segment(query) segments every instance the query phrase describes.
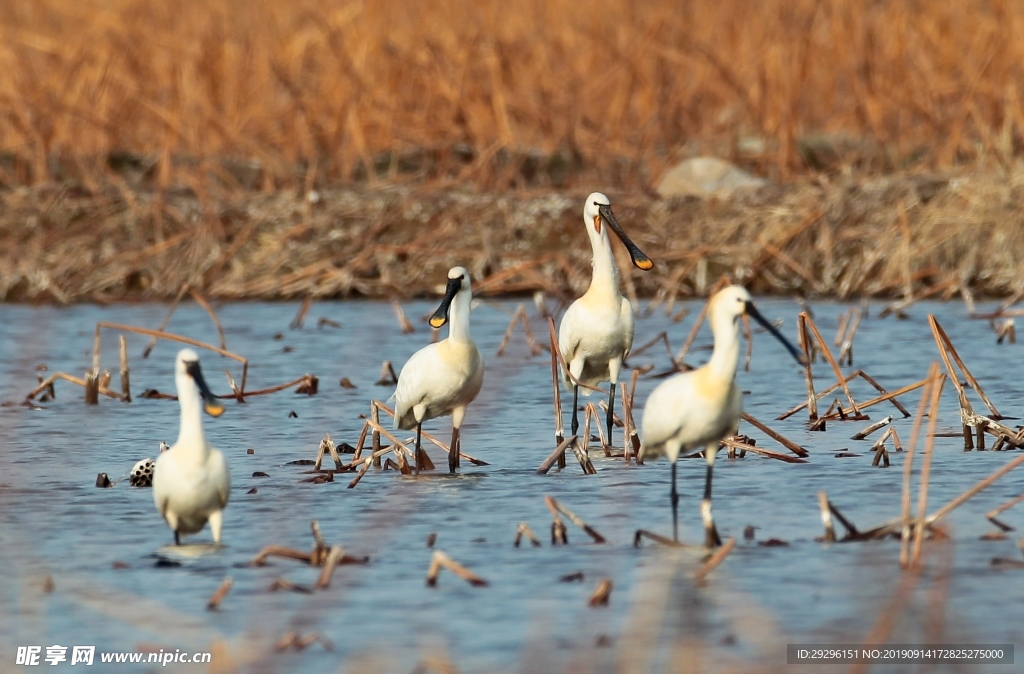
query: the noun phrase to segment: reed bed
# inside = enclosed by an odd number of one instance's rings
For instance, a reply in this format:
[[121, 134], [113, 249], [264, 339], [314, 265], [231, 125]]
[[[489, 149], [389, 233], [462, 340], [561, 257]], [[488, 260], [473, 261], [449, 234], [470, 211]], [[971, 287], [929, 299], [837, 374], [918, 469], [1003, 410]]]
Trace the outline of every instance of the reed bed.
[[[365, 296], [394, 298], [433, 293], [445, 270], [458, 262], [472, 272], [476, 294], [542, 293], [567, 299], [579, 295], [589, 284], [590, 251], [579, 221], [579, 207], [587, 191], [491, 193], [394, 185], [324, 191], [315, 207], [292, 192], [248, 193], [206, 205], [190, 191], [165, 196], [107, 188], [90, 194], [67, 184], [0, 192], [0, 300], [61, 302], [177, 298], [185, 284], [208, 299], [339, 297]], [[657, 297], [669, 310], [679, 298], [706, 294], [722, 273], [757, 293], [902, 298], [903, 305], [925, 296], [947, 298], [958, 295], [1016, 296], [1024, 286], [1024, 229], [1021, 225], [1024, 167], [1000, 173], [966, 169], [940, 175], [798, 180], [727, 199], [658, 200], [639, 192], [612, 193], [619, 218], [638, 244], [654, 253], [655, 269], [645, 274], [624, 273], [637, 296]], [[161, 230], [152, 223], [160, 211], [169, 213]], [[894, 226], [903, 212], [907, 227]]]
[[762, 3], [651, 0], [638, 4], [622, 0], [552, 1], [512, 4], [433, 0], [411, 6], [403, 2], [216, 0], [198, 7], [178, 0], [164, 3], [45, 0], [6, 3], [0, 13], [5, 38], [0, 43], [0, 97], [9, 111], [0, 119], [1, 181], [20, 185], [79, 173], [97, 181], [114, 167], [126, 167], [164, 188], [179, 180], [206, 192], [242, 186], [306, 186], [405, 173], [475, 181], [492, 186], [566, 182], [577, 172], [643, 186], [681, 155], [705, 147], [741, 160], [772, 176], [817, 167], [854, 164], [882, 168], [916, 165], [944, 166], [980, 158], [1013, 159], [1024, 144], [1024, 92], [1020, 92], [1024, 46], [1012, 37], [1024, 30], [1024, 8], [1012, 3], [977, 0], [896, 1], [866, 5], [848, 0], [774, 0]]

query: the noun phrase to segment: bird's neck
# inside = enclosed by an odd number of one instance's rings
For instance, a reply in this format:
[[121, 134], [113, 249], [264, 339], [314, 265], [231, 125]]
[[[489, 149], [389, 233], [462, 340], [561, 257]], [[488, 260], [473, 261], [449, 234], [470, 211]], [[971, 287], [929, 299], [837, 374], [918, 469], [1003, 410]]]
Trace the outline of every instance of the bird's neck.
[[708, 367], [716, 377], [725, 380], [732, 381], [735, 377], [738, 365], [739, 351], [739, 333], [738, 326], [733, 320], [725, 318], [712, 325], [714, 337], [714, 345], [711, 358], [708, 363]]
[[187, 377], [183, 377], [178, 383], [178, 390], [180, 410], [180, 428], [175, 450], [179, 457], [194, 459], [197, 463], [204, 461], [209, 451], [202, 428], [202, 404], [194, 383]]
[[590, 236], [593, 250], [592, 262], [593, 268], [592, 281], [588, 292], [619, 298], [618, 272], [611, 247], [610, 241], [607, 236], [591, 232]]
[[472, 341], [470, 330], [471, 294], [469, 291], [462, 291], [457, 294], [452, 303], [450, 310], [449, 333], [448, 339], [454, 342], [469, 343]]

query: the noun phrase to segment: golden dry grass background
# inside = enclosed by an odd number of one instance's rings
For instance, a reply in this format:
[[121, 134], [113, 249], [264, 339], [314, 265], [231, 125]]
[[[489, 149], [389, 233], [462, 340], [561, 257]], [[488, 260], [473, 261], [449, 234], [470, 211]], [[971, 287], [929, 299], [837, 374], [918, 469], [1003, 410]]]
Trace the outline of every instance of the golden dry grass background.
[[273, 187], [309, 180], [329, 184], [364, 176], [367, 164], [392, 174], [409, 164], [421, 174], [503, 188], [523, 182], [522, 165], [539, 155], [623, 186], [647, 186], [683, 154], [700, 150], [731, 157], [776, 178], [813, 166], [848, 162], [878, 169], [949, 165], [986, 158], [1007, 162], [1020, 150], [1024, 133], [1024, 40], [1024, 4], [1003, 0], [689, 0], [419, 0], [207, 0], [13, 0], [0, 5], [0, 182], [24, 184], [85, 173], [102, 177], [112, 151], [149, 157], [148, 175], [159, 182], [237, 188], [238, 173], [223, 168], [225, 158], [257, 166], [256, 186]]
[[[658, 263], [653, 273], [625, 275], [629, 295], [678, 297], [704, 293], [722, 272], [758, 291], [847, 297], [966, 293], [1005, 295], [1024, 290], [1024, 265], [1017, 254], [1024, 231], [1024, 80], [1024, 3], [984, 0], [696, 0], [351, 1], [329, 0], [13, 0], [0, 6], [0, 299], [66, 301], [173, 297], [185, 281], [221, 298], [425, 294], [452, 264], [466, 264], [489, 293], [541, 290], [568, 298], [586, 288], [589, 248], [579, 229], [578, 205], [595, 187], [610, 194], [627, 229]], [[747, 198], [658, 201], [649, 189], [680, 157], [720, 155], [773, 181]]]

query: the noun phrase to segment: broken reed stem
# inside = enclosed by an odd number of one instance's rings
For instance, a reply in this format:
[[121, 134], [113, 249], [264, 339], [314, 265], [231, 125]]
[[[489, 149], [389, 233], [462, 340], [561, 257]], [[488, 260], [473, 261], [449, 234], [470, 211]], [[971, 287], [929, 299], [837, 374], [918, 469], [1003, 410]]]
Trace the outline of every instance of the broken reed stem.
[[391, 304], [403, 335], [415, 332], [415, 328], [407, 316], [402, 306], [397, 300], [393, 300]]
[[789, 463], [808, 463], [805, 459], [797, 457], [793, 457], [789, 455], [758, 447], [754, 445], [737, 440], [735, 436], [720, 440], [720, 446], [728, 448], [732, 448], [750, 452]]
[[307, 315], [311, 307], [312, 299], [312, 294], [307, 294], [304, 298], [296, 315], [289, 325], [289, 328], [294, 330], [302, 328]]
[[226, 341], [224, 331], [220, 321], [215, 311], [202, 294], [193, 288], [189, 286], [189, 292], [194, 301], [202, 307], [208, 314], [216, 327], [219, 337], [220, 348], [226, 351]]
[[210, 598], [207, 604], [207, 610], [216, 610], [221, 602], [228, 593], [232, 587], [233, 581], [231, 577], [226, 577]]
[[532, 530], [526, 522], [521, 522], [518, 524], [514, 543], [514, 547], [520, 547], [521, 538], [524, 537], [529, 540], [533, 547], [540, 547], [541, 543]]
[[735, 538], [731, 537], [724, 542], [724, 544], [713, 553], [695, 575], [694, 580], [697, 584], [702, 584], [708, 574], [722, 562], [730, 553], [734, 547], [736, 542]]
[[[861, 370], [857, 370], [854, 374], [861, 377], [876, 389], [883, 396], [887, 395], [888, 391], [869, 375]], [[902, 413], [904, 418], [912, 416], [894, 396], [888, 400]], [[863, 403], [859, 406], [862, 410], [871, 405], [877, 403], [870, 401], [867, 403]]]
[[481, 587], [488, 586], [489, 583], [446, 555], [445, 553], [439, 550], [434, 550], [428, 571], [426, 583], [429, 587], [436, 587], [438, 575], [442, 568], [446, 569], [452, 572], [475, 587]]
[[320, 574], [316, 582], [315, 587], [319, 589], [324, 589], [329, 588], [335, 568], [344, 555], [344, 547], [335, 545], [330, 548]]
[[[805, 362], [804, 366], [805, 370], [805, 379], [807, 394], [807, 401], [805, 405], [809, 411], [809, 418], [812, 422], [818, 419], [817, 400], [814, 389], [812, 367], [813, 356], [812, 349], [812, 340], [807, 325], [807, 320], [806, 313], [802, 312], [798, 317], [798, 336], [800, 344], [804, 352]], [[780, 420], [785, 417], [779, 417]]]
[[[31, 400], [42, 391], [52, 387], [53, 383], [58, 380], [63, 380], [81, 387], [85, 388], [87, 384], [86, 380], [72, 376], [62, 372], [57, 372], [52, 374], [42, 382], [26, 396], [26, 399]], [[98, 388], [98, 393], [119, 400], [124, 400], [122, 394], [103, 388]], [[97, 377], [97, 387], [99, 382]]]
[[524, 304], [520, 303], [517, 307], [512, 316], [505, 333], [496, 353], [496, 356], [501, 357], [505, 350], [512, 335], [521, 313], [525, 312]]
[[1017, 496], [986, 514], [986, 517], [995, 525], [1004, 531], [1013, 531], [1015, 528], [996, 519], [998, 515], [1024, 500], [1024, 494], [1021, 495]]
[[[420, 436], [444, 451], [446, 453], [450, 453], [450, 447], [427, 431], [422, 431]], [[376, 409], [382, 411], [389, 416], [394, 418], [395, 412], [381, 401], [375, 400], [371, 404]], [[488, 466], [490, 464], [465, 453], [460, 448], [460, 458], [465, 459], [478, 466]]]
[[1021, 454], [963, 493], [949, 502], [933, 514], [927, 517], [925, 521], [925, 526], [931, 526], [947, 515], [953, 510], [992, 484], [1001, 477], [1024, 462], [1024, 454]]
[[602, 579], [597, 585], [588, 602], [589, 607], [607, 606], [613, 586], [613, 582], [609, 579]]
[[840, 384], [850, 404], [854, 416], [859, 416], [859, 411], [856, 403], [846, 384], [846, 381], [825, 340], [824, 340], [814, 322], [806, 312], [801, 312], [801, 315], [806, 316], [805, 324], [812, 332], [819, 347], [834, 371], [837, 380]]
[[98, 348], [101, 328], [144, 335], [160, 339], [182, 343], [199, 348], [205, 349], [239, 362], [242, 366], [241, 385], [240, 390], [244, 392], [247, 378], [248, 360], [239, 355], [203, 342], [174, 334], [126, 325], [106, 322], [97, 322], [95, 332], [96, 356], [94, 356], [94, 363], [98, 364]]
[[859, 440], [863, 440], [868, 436], [892, 422], [893, 418], [891, 415], [881, 420], [870, 425], [854, 435], [850, 439]]
[[744, 412], [741, 418], [748, 423], [757, 428], [798, 456], [801, 457], [807, 457], [809, 453], [805, 449], [781, 435], [749, 414]]
[[821, 518], [825, 533], [823, 538], [827, 542], [836, 542], [836, 536], [832, 517], [830, 505], [825, 491], [819, 491], [818, 494], [819, 505], [821, 513]]
[[352, 489], [359, 483], [375, 460], [379, 464], [380, 460], [375, 451], [372, 456], [367, 457], [363, 462], [363, 466], [362, 467], [352, 481], [348, 484], [347, 488]]
[[[640, 440], [632, 413], [632, 396], [627, 396], [627, 392], [625, 383], [621, 383], [621, 397], [625, 424], [624, 433], [624, 452], [623, 457], [627, 466], [631, 458], [639, 457], [640, 444]], [[638, 372], [634, 369], [634, 376]]]
[[639, 529], [635, 532], [633, 545], [637, 548], [641, 547], [642, 538], [647, 538], [661, 545], [672, 547], [686, 547], [685, 544], [679, 542], [649, 531], [641, 529]]
[[557, 500], [549, 495], [544, 495], [545, 502], [554, 515], [557, 516], [557, 512], [561, 512], [571, 521], [591, 537], [595, 543], [601, 544], [606, 542], [605, 538]]
[[557, 461], [564, 467], [564, 453], [570, 446], [577, 441], [579, 436], [575, 435], [568, 438], [564, 439], [541, 465], [536, 472], [539, 474], [546, 474]]
[[[558, 349], [557, 339], [553, 319], [548, 317], [549, 336], [551, 349], [551, 370], [553, 389], [553, 398], [555, 418], [555, 435], [556, 447], [560, 447], [564, 442], [564, 434], [563, 417], [561, 401], [561, 393], [558, 368], [560, 355]], [[564, 450], [559, 452], [557, 448], [553, 455], [558, 461], [560, 469], [565, 467]], [[547, 468], [543, 472], [547, 472]]]
[[974, 389], [996, 419], [1003, 418], [985, 393], [976, 379], [961, 359], [957, 351], [941, 326], [933, 315], [929, 315], [929, 321], [935, 340], [948, 372], [961, 397], [962, 408], [965, 402], [967, 410], [973, 413], [959, 380], [949, 361], [949, 356], [951, 356], [969, 383]]
[[[373, 463], [374, 467], [379, 468], [381, 467], [380, 457], [379, 453], [381, 449], [380, 434], [378, 430], [374, 429], [372, 433], [371, 447], [374, 458]], [[379, 426], [379, 407], [375, 404], [371, 404], [371, 420]], [[350, 487], [354, 486], [362, 475], [360, 474]]]
[[[181, 287], [166, 316], [156, 332], [163, 332], [166, 328], [173, 314], [189, 288], [189, 284], [185, 283]], [[144, 359], [149, 357], [150, 353], [157, 343], [158, 339], [154, 335], [144, 350], [142, 356]]]
[[913, 546], [910, 561], [910, 568], [919, 568], [921, 551], [925, 533], [925, 524], [928, 490], [935, 438], [935, 431], [937, 424], [938, 408], [945, 377], [940, 374], [932, 386], [928, 429], [925, 441], [922, 470], [920, 478], [919, 493], [918, 520], [915, 528]]
[[120, 374], [122, 391], [122, 395], [125, 402], [131, 402], [130, 381], [130, 375], [125, 335], [119, 335], [120, 362]]

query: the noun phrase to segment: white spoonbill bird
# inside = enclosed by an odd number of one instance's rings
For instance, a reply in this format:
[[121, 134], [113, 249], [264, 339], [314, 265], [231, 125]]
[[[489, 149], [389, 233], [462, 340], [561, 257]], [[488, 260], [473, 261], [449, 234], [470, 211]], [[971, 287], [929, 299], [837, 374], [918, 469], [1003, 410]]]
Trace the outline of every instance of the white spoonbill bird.
[[454, 473], [460, 462], [460, 429], [467, 407], [476, 397], [481, 389], [484, 373], [484, 361], [470, 334], [470, 317], [472, 293], [469, 272], [461, 266], [449, 269], [446, 291], [442, 302], [429, 321], [432, 327], [438, 328], [449, 322], [449, 337], [416, 351], [401, 370], [395, 392], [391, 399], [395, 401], [395, 427], [406, 430], [416, 427], [416, 469], [418, 473], [422, 463], [421, 434], [423, 422], [440, 416], [452, 414], [452, 439], [449, 454], [449, 470]]
[[[611, 438], [615, 389], [622, 363], [630, 352], [634, 334], [634, 319], [632, 307], [619, 291], [618, 274], [610, 243], [609, 230], [613, 230], [627, 249], [635, 266], [642, 270], [650, 270], [654, 264], [627, 236], [613, 214], [608, 197], [596, 192], [588, 195], [584, 209], [584, 221], [593, 251], [593, 272], [591, 285], [585, 294], [570, 305], [559, 324], [558, 347], [569, 371], [576, 380], [589, 386], [609, 381], [610, 389], [607, 415], [608, 443]], [[573, 389], [572, 434], [578, 431], [578, 407], [579, 386], [563, 373], [564, 382]]]
[[215, 543], [220, 543], [223, 510], [228, 502], [230, 487], [230, 474], [223, 454], [207, 444], [202, 427], [202, 410], [216, 418], [223, 413], [224, 408], [211, 392], [202, 375], [198, 356], [192, 349], [183, 349], [178, 354], [175, 363], [175, 378], [181, 414], [179, 436], [176, 443], [158, 456], [153, 473], [153, 496], [157, 509], [174, 533], [175, 543], [180, 545], [180, 536], [197, 533], [209, 522]]
[[737, 432], [742, 412], [742, 395], [734, 380], [739, 358], [739, 318], [745, 314], [751, 316], [784, 345], [799, 363], [803, 357], [789, 341], [757, 311], [747, 290], [734, 284], [718, 292], [711, 300], [708, 315], [714, 338], [714, 347], [710, 361], [697, 369], [674, 376], [657, 386], [647, 400], [642, 420], [642, 435], [641, 458], [667, 456], [671, 463], [671, 498], [674, 538], [678, 541], [676, 474], [676, 462], [681, 454], [703, 449], [707, 467], [704, 496], [701, 505], [708, 548], [720, 545], [720, 540], [711, 515], [711, 496], [712, 472], [720, 440]]

